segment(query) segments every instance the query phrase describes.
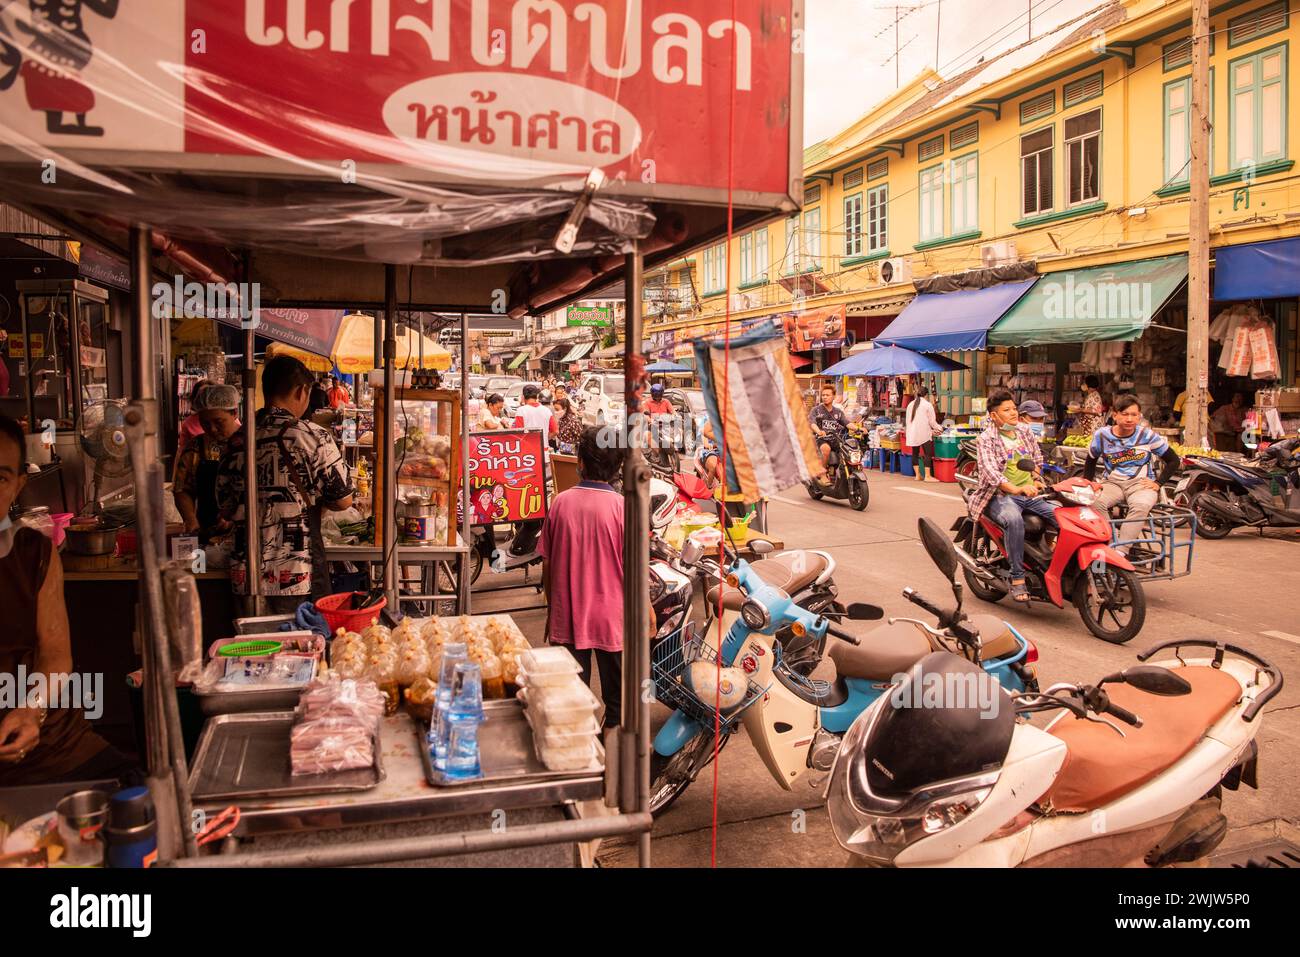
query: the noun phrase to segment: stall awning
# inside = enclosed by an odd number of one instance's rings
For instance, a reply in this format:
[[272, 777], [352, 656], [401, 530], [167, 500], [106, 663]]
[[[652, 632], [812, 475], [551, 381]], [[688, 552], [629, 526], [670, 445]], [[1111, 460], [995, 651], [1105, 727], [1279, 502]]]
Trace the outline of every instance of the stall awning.
[[879, 344], [896, 345], [919, 352], [946, 352], [985, 348], [988, 331], [1034, 284], [1036, 279], [1000, 284], [981, 289], [962, 290], [939, 294], [923, 294], [916, 296], [897, 318], [874, 340]]
[[545, 349], [534, 357], [541, 361], [560, 361], [559, 353], [563, 349], [563, 345], [557, 344]]
[[574, 345], [565, 356], [560, 361], [566, 363], [582, 360], [592, 349], [595, 343], [591, 342]]
[[528, 359], [530, 352], [526, 350], [519, 353], [509, 364], [508, 368], [512, 370], [517, 368], [523, 364]]
[[1234, 300], [1293, 297], [1300, 296], [1300, 237], [1244, 245], [1216, 248], [1213, 296], [1214, 300]]
[[1131, 341], [1141, 336], [1153, 317], [1188, 277], [1188, 258], [1183, 254], [1054, 273], [1041, 277], [1033, 288], [1022, 297], [988, 333], [987, 344], [1019, 346], [1096, 341]]

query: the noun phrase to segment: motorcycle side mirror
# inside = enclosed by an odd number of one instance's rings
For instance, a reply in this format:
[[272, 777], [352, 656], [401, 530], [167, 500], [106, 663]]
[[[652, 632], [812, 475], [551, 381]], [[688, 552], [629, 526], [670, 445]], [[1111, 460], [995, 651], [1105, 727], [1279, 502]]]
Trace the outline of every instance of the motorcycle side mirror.
[[869, 621], [881, 620], [884, 616], [884, 611], [881, 607], [865, 603], [855, 603], [847, 605], [847, 616], [850, 620]]
[[751, 549], [757, 554], [761, 556], [765, 556], [775, 551], [775, 547], [772, 542], [762, 539], [753, 539], [748, 543]]
[[1164, 696], [1179, 696], [1191, 693], [1192, 688], [1185, 678], [1166, 668], [1152, 665], [1138, 665], [1106, 677], [1099, 685], [1109, 683], [1125, 683], [1146, 692]]
[[923, 543], [931, 559], [949, 581], [953, 581], [957, 569], [958, 559], [953, 544], [932, 520], [923, 517], [918, 520], [918, 529]]

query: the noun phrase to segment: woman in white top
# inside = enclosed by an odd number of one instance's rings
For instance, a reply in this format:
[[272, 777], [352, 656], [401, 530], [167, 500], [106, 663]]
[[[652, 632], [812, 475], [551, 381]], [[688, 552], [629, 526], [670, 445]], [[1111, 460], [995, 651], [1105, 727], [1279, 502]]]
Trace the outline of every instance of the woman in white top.
[[928, 397], [929, 389], [922, 385], [905, 412], [905, 427], [906, 444], [912, 448], [916, 481], [926, 481], [923, 460], [928, 461], [931, 473], [931, 481], [939, 481], [933, 476], [935, 451], [933, 438], [943, 431], [937, 421], [934, 408]]

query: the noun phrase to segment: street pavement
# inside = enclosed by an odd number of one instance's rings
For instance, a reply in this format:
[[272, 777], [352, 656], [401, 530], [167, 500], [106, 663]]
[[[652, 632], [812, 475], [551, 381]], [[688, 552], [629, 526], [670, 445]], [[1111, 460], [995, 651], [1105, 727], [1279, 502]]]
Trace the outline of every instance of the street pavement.
[[[1222, 849], [1253, 844], [1277, 835], [1296, 840], [1300, 835], [1300, 619], [1300, 536], [1279, 531], [1265, 533], [1239, 531], [1219, 542], [1197, 540], [1191, 576], [1147, 585], [1148, 613], [1143, 631], [1127, 645], [1117, 647], [1092, 637], [1071, 605], [1063, 609], [1037, 602], [1025, 610], [1004, 599], [996, 610], [1039, 647], [1039, 682], [1089, 681], [1136, 663], [1136, 653], [1170, 638], [1203, 637], [1235, 643], [1270, 659], [1291, 679], [1262, 715], [1259, 735], [1261, 789], [1225, 792], [1224, 807], [1231, 829]], [[652, 854], [655, 866], [708, 866], [714, 858], [719, 866], [841, 866], [846, 859], [830, 832], [821, 795], [822, 775], [807, 776], [788, 792], [775, 783], [741, 730], [722, 753], [717, 767], [716, 837], [713, 770], [711, 766], [655, 825]], [[813, 502], [801, 488], [790, 489], [769, 503], [769, 534], [790, 548], [813, 547], [829, 551], [838, 562], [835, 577], [843, 601], [864, 601], [883, 606], [887, 615], [925, 617], [900, 594], [909, 585], [942, 604], [952, 596], [918, 539], [917, 518], [927, 515], [945, 529], [965, 510], [956, 487], [872, 473], [870, 505], [860, 514], [839, 501]], [[508, 604], [541, 603], [531, 590], [475, 597], [475, 612], [487, 612]], [[598, 858], [602, 866], [635, 865], [637, 851], [631, 842], [604, 842]], [[541, 644], [545, 612], [535, 610], [516, 613], [516, 619], [533, 642]], [[864, 636], [877, 623], [849, 621], [844, 628]], [[988, 612], [994, 608], [967, 594], [969, 613]], [[832, 677], [833, 666], [825, 661], [816, 677]]]

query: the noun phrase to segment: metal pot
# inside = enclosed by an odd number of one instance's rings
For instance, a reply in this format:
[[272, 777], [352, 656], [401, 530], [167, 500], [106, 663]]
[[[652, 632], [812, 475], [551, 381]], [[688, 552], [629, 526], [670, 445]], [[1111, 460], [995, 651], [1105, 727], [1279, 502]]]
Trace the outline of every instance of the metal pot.
[[79, 529], [70, 527], [65, 531], [66, 550], [72, 554], [86, 556], [98, 556], [112, 553], [115, 548], [118, 528]]
[[440, 509], [435, 503], [418, 503], [399, 501], [397, 505], [397, 517], [406, 540], [416, 542], [430, 542], [437, 538], [437, 519]]

